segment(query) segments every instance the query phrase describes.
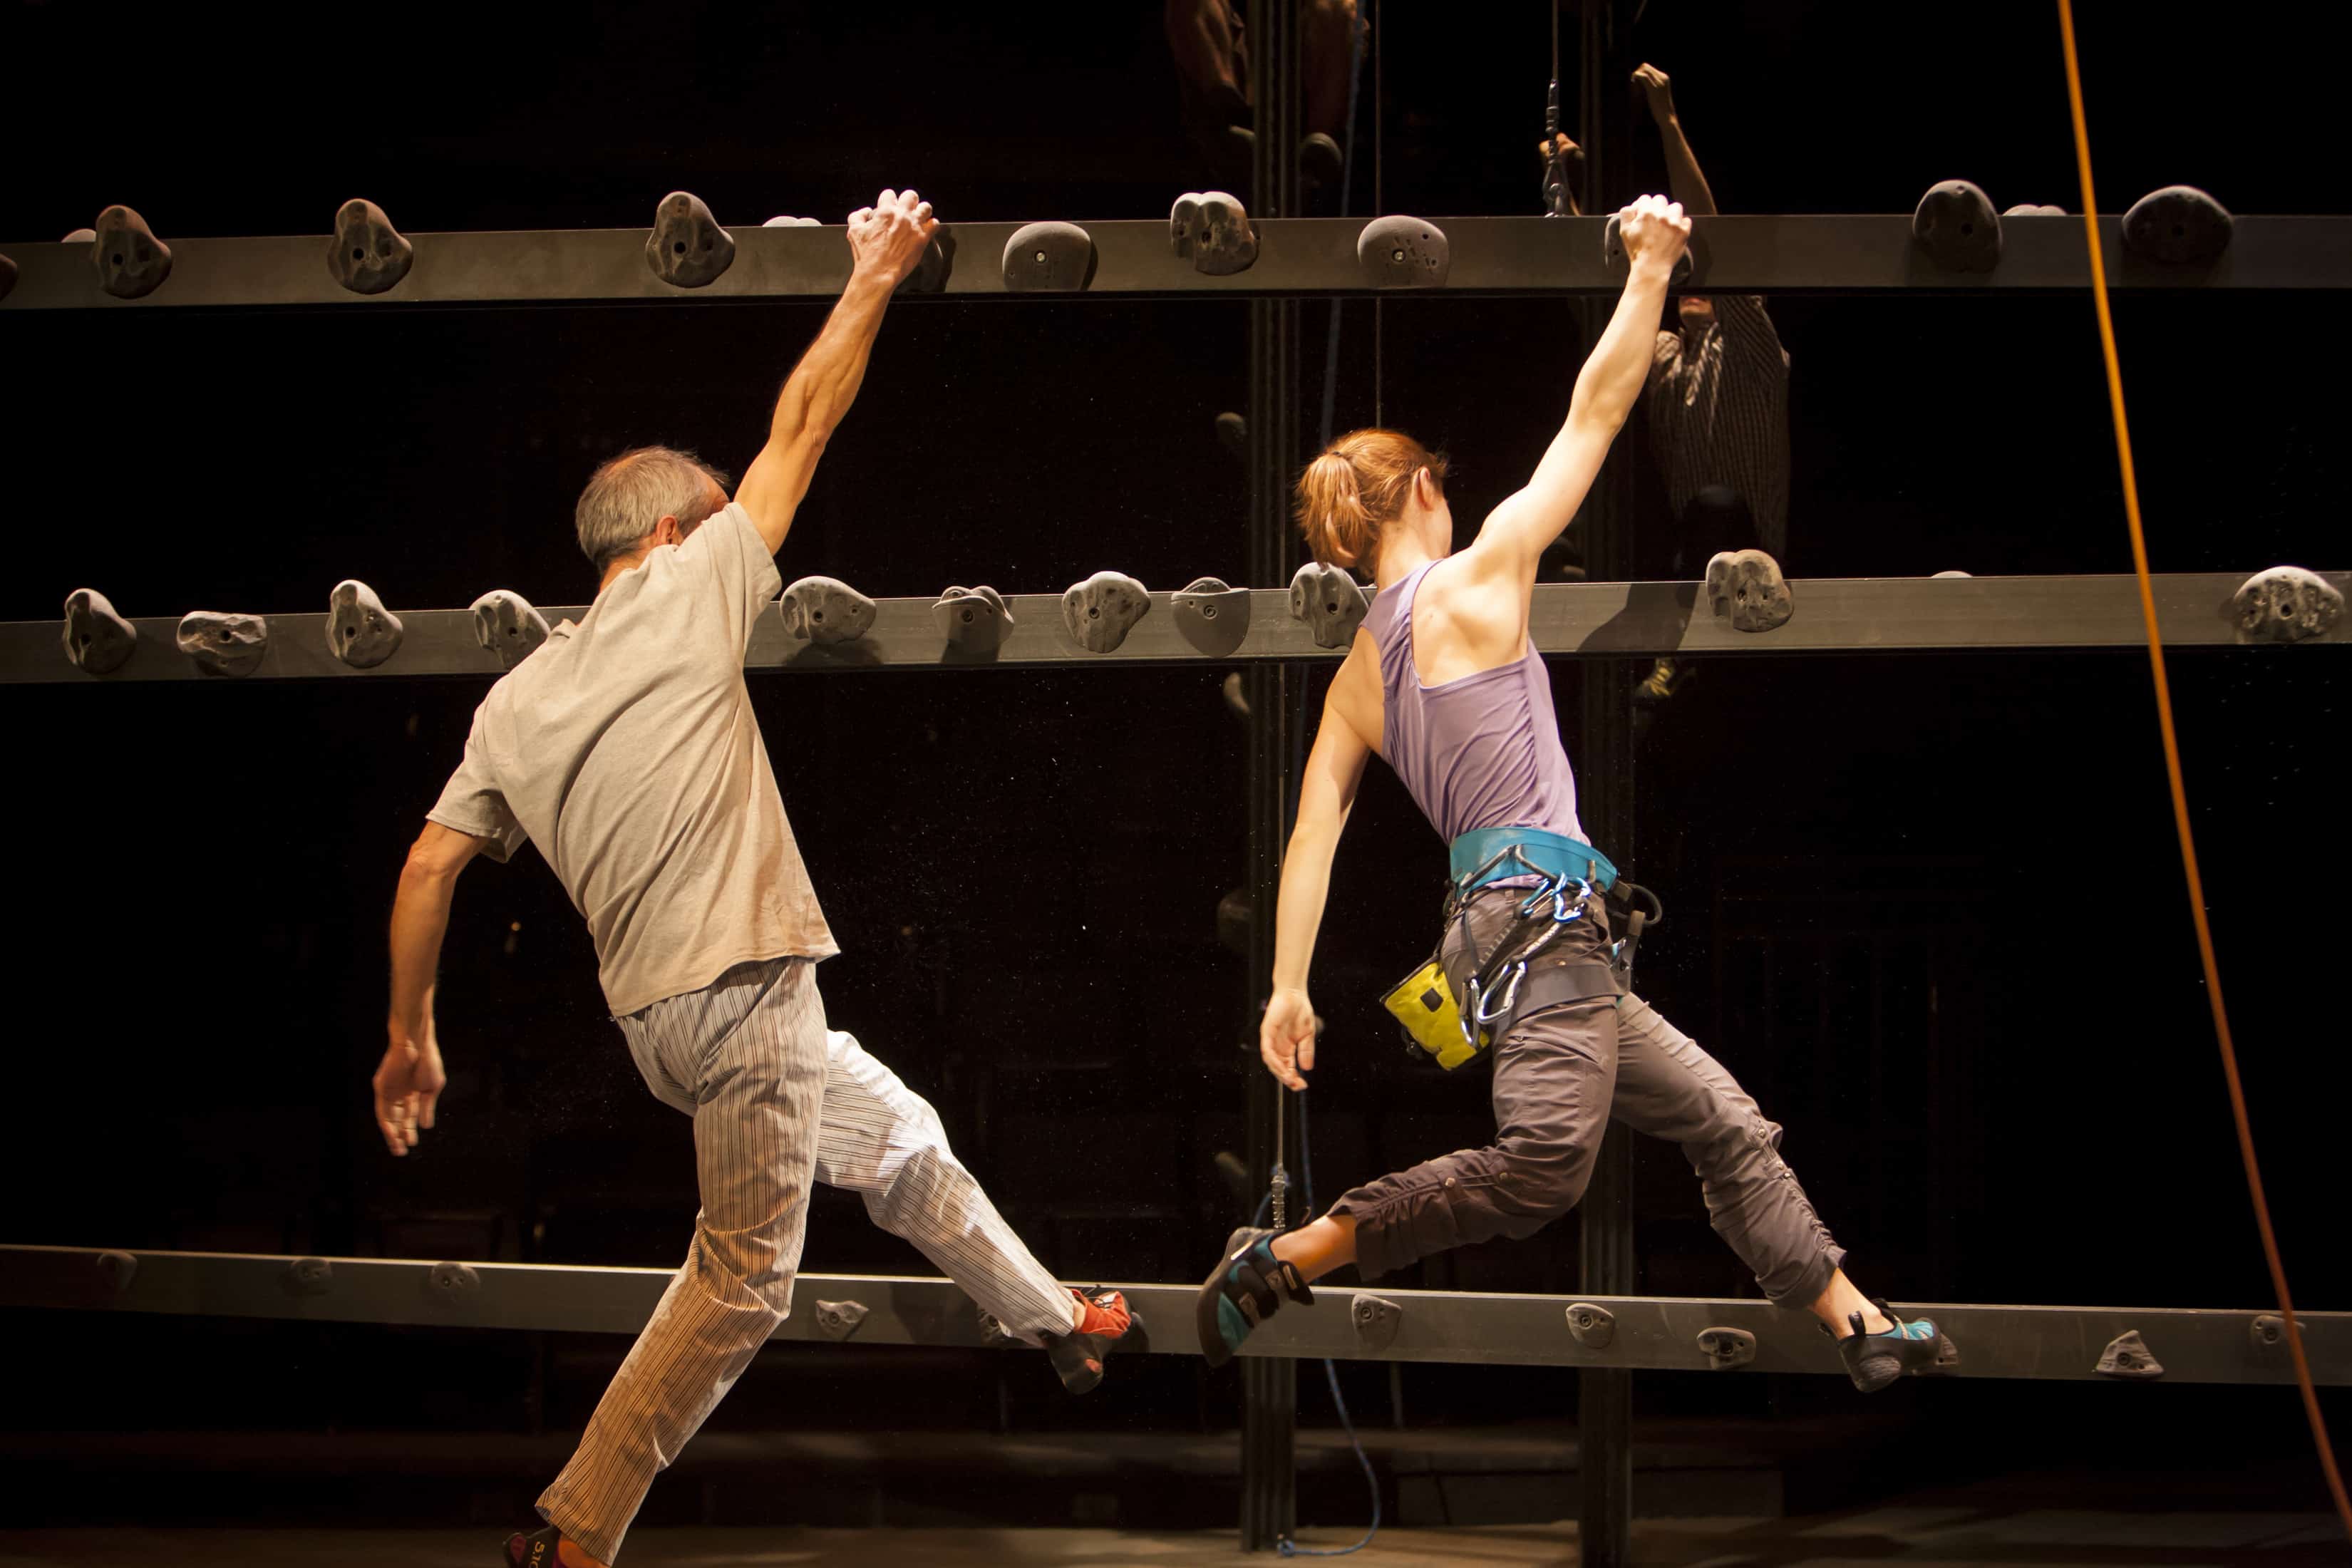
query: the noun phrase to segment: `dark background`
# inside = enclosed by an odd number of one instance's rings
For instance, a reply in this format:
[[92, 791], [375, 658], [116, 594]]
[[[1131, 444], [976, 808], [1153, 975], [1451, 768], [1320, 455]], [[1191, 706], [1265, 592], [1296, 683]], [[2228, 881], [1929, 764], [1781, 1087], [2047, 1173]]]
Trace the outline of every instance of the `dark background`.
[[[1757, 1092], [1866, 1289], [1914, 1300], [2251, 1307], [2269, 1300], [2183, 901], [2144, 657], [2089, 655], [1714, 659], [1643, 728], [1634, 758], [1633, 873], [1664, 892], [1672, 922], [1643, 952], [1643, 990]], [[479, 681], [18, 688], [15, 1125], [0, 1147], [0, 1235], [25, 1243], [668, 1265], [694, 1210], [688, 1123], [646, 1096], [603, 1011], [585, 934], [535, 853], [466, 877], [447, 942], [438, 1018], [454, 1082], [420, 1154], [395, 1166], [368, 1128], [364, 1081], [383, 1042], [383, 926], [402, 851], [458, 754]], [[9, 7], [12, 151], [0, 235], [47, 241], [126, 201], [163, 237], [325, 231], [337, 202], [367, 195], [407, 231], [642, 226], [665, 190], [693, 189], [729, 224], [845, 210], [912, 183], [950, 219], [1152, 218], [1200, 178], [1156, 8], [593, 5], [560, 22], [468, 8], [372, 22]], [[960, 1151], [1051, 1268], [1068, 1279], [1190, 1279], [1246, 1205], [1211, 1164], [1239, 1143], [1247, 997], [1213, 913], [1241, 873], [1243, 735], [1210, 668], [758, 676], [752, 691], [803, 847], [845, 952], [821, 971], [831, 1014], [940, 1106]], [[16, 487], [0, 617], [46, 620], [84, 583], [132, 616], [316, 608], [338, 577], [362, 577], [394, 608], [459, 605], [493, 585], [560, 605], [593, 591], [568, 531], [572, 499], [601, 457], [650, 440], [690, 445], [740, 472], [821, 306], [673, 303], [647, 309], [19, 315], [0, 323], [17, 399], [0, 437]], [[1241, 572], [1243, 482], [1210, 423], [1247, 398], [1241, 304], [909, 300], [897, 309], [780, 563], [895, 596], [976, 581], [1037, 593], [1111, 566], [1160, 588]], [[2095, 331], [2085, 299], [1879, 298], [1776, 303], [1793, 365], [1795, 480], [1788, 563], [1797, 576], [2128, 571]], [[1684, 123], [1726, 211], [1905, 211], [1940, 177], [2078, 209], [2054, 14], [1654, 1], [1621, 49], [1673, 71]], [[2352, 1305], [2337, 1152], [2346, 1089], [2329, 742], [2346, 714], [2329, 651], [2181, 652], [2174, 688], [2215, 925], [2273, 1206], [2303, 1304]], [[618, 1340], [14, 1314], [13, 1443], [78, 1430], [576, 1427], [623, 1347]], [[2242, 294], [2123, 300], [2117, 312], [2156, 570], [2344, 565], [2332, 300]], [[2186, 181], [2245, 213], [2344, 211], [2327, 164], [2327, 54], [2291, 28], [2201, 38], [2192, 93], [2177, 34], [2104, 2], [2079, 10], [2103, 207]], [[1483, 1082], [1412, 1072], [1375, 996], [1425, 951], [1440, 853], [1393, 778], [1374, 771], [1338, 865], [1315, 988], [1330, 1025], [1313, 1101], [1318, 1195], [1489, 1133]], [[1351, 209], [1453, 215], [1534, 211], [1546, 10], [1391, 2], [1366, 67]], [[1568, 302], [1411, 300], [1340, 317], [1340, 425], [1386, 419], [1452, 451], [1465, 529], [1520, 480], [1560, 417], [1582, 348]], [[1107, 1393], [1067, 1406], [1028, 1357], [849, 1353], [772, 1349], [711, 1429], [862, 1426], [1177, 1431], [1231, 1423], [1234, 1384], [1175, 1357], [1118, 1367]], [[1936, 1464], [1988, 1468], [2094, 1454], [2119, 1469], [2219, 1429], [2302, 1482], [2311, 1468], [2291, 1393], [1965, 1384], [1881, 1396]], [[1494, 1425], [1572, 1409], [1565, 1371], [1346, 1367], [1370, 1419]], [[1749, 1294], [1675, 1150], [1642, 1147], [1636, 1192], [1645, 1291]], [[1652, 1375], [1637, 1384], [1643, 1413], [1781, 1420], [1849, 1407], [1842, 1382]], [[1570, 1290], [1573, 1225], [1433, 1260], [1398, 1284]], [[848, 1200], [823, 1197], [805, 1260], [816, 1271], [926, 1269]], [[1648, 184], [1664, 181], [1648, 121], [1621, 105]], [[1304, 310], [1310, 409], [1331, 312]], [[1572, 755], [1582, 666], [1553, 668]]]

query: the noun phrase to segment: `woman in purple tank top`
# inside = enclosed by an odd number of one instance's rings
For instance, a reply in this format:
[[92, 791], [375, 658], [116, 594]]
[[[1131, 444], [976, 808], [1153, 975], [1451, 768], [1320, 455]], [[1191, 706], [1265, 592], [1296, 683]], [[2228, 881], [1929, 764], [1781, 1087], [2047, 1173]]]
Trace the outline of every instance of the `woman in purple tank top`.
[[[1678, 205], [1646, 196], [1619, 215], [1630, 274], [1615, 314], [1579, 374], [1567, 420], [1526, 487], [1496, 506], [1468, 547], [1455, 553], [1442, 459], [1394, 430], [1360, 430], [1339, 439], [1311, 464], [1297, 485], [1297, 518], [1318, 562], [1371, 571], [1378, 593], [1326, 700], [1282, 869], [1273, 993], [1261, 1023], [1261, 1055], [1270, 1073], [1297, 1091], [1316, 1065], [1315, 1013], [1306, 985], [1335, 850], [1369, 757], [1386, 760], [1457, 858], [1517, 838], [1570, 849], [1577, 868], [1550, 889], [1592, 882], [1585, 905], [1521, 972], [1534, 1000], [1491, 1013], [1496, 1140], [1350, 1190], [1324, 1215], [1296, 1231], [1238, 1230], [1200, 1295], [1196, 1321], [1206, 1357], [1220, 1363], [1285, 1300], [1307, 1300], [1311, 1279], [1350, 1262], [1370, 1279], [1448, 1248], [1497, 1237], [1525, 1237], [1569, 1212], [1582, 1195], [1608, 1120], [1680, 1144], [1702, 1183], [1711, 1220], [1775, 1303], [1817, 1315], [1858, 1387], [1874, 1391], [1906, 1373], [1949, 1370], [1958, 1352], [1928, 1320], [1907, 1321], [1858, 1291], [1841, 1268], [1844, 1258], [1778, 1150], [1782, 1132], [1719, 1064], [1635, 996], [1610, 984], [1605, 859], [1585, 860], [1572, 771], [1560, 743], [1546, 667], [1528, 641], [1529, 602], [1540, 552], [1569, 526], [1644, 384], [1661, 308], [1690, 228]], [[1455, 991], [1522, 928], [1535, 875], [1481, 883], [1473, 877], [1446, 942], [1446, 970]], [[1542, 967], [1603, 976], [1599, 984], [1535, 984]]]

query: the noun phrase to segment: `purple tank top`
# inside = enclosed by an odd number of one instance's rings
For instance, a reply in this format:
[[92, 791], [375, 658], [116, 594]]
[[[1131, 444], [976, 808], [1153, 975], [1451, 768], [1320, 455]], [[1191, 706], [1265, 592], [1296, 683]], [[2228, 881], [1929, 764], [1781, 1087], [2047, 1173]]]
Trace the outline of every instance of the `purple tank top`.
[[1530, 647], [1518, 660], [1433, 686], [1422, 684], [1415, 667], [1411, 621], [1415, 595], [1433, 562], [1376, 595], [1364, 624], [1380, 653], [1383, 695], [1385, 757], [1439, 834], [1449, 841], [1471, 830], [1500, 826], [1533, 826], [1584, 840], [1576, 814], [1575, 780], [1559, 736], [1549, 674], [1541, 657]]

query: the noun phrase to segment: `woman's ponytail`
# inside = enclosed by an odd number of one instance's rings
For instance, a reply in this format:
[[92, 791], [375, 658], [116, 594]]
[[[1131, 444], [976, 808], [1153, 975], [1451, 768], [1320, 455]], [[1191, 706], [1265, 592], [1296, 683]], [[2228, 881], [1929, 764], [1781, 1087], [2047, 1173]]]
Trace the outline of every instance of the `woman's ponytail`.
[[1448, 462], [1398, 431], [1369, 427], [1341, 437], [1307, 466], [1296, 486], [1295, 517], [1316, 560], [1337, 566], [1373, 568], [1383, 528], [1400, 516], [1417, 474], [1426, 468], [1442, 490]]

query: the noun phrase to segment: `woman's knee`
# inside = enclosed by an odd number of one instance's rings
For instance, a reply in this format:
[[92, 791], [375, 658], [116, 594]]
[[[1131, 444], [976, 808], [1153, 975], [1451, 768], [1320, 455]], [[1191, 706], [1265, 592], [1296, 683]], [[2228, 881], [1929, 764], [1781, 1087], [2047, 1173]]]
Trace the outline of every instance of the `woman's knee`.
[[1501, 1159], [1492, 1185], [1502, 1201], [1506, 1234], [1517, 1240], [1566, 1215], [1580, 1202], [1590, 1184], [1595, 1151], [1584, 1146], [1512, 1142], [1499, 1146]]

